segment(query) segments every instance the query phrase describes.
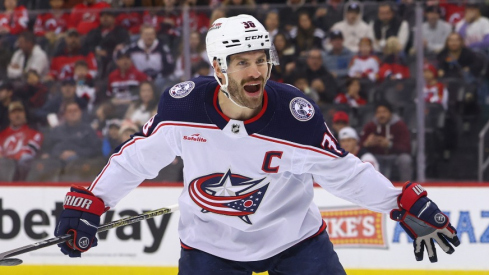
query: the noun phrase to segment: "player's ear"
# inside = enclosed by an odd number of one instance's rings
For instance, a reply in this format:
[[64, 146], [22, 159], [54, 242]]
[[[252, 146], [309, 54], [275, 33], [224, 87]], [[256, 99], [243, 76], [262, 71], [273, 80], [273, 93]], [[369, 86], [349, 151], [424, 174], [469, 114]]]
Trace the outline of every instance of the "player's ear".
[[213, 60], [213, 67], [215, 75], [219, 78], [222, 84], [226, 84], [224, 83], [225, 81], [224, 75], [221, 71], [221, 69], [217, 61], [218, 60]]

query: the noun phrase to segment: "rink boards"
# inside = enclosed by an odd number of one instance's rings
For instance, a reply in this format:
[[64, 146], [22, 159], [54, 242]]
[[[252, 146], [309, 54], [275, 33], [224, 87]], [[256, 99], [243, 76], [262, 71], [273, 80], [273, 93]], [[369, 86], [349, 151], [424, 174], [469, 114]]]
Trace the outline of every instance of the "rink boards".
[[[385, 215], [365, 210], [333, 196], [321, 188], [315, 188], [315, 202], [322, 211], [322, 215], [328, 226], [328, 231], [342, 263], [350, 274], [489, 274], [489, 263], [486, 259], [489, 255], [489, 184], [448, 184], [426, 185], [430, 196], [450, 218], [452, 223], [458, 230], [462, 243], [453, 255], [447, 255], [438, 247], [439, 262], [432, 265], [429, 261], [415, 262], [412, 244], [399, 226]], [[67, 271], [71, 275], [92, 273], [105, 274], [176, 274], [180, 248], [177, 230], [179, 214], [178, 212], [168, 217], [160, 217], [123, 228], [110, 230], [107, 234], [99, 235], [99, 246], [84, 254], [82, 258], [70, 259], [62, 255], [56, 246], [42, 249], [18, 257], [24, 260], [24, 265], [17, 267], [0, 267], [0, 274], [60, 274]], [[47, 184], [18, 183], [14, 184], [0, 184], [0, 253], [18, 247], [51, 237], [54, 230], [55, 219], [62, 206], [62, 201], [69, 185], [65, 184]], [[169, 186], [143, 184], [101, 218], [103, 223], [176, 203], [182, 188], [179, 184]]]

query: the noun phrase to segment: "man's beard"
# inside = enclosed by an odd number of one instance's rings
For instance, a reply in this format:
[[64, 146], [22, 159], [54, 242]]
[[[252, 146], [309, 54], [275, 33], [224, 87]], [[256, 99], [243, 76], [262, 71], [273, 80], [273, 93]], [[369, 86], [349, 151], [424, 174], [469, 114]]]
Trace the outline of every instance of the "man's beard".
[[[265, 80], [261, 77], [257, 79], [253, 79], [243, 80], [239, 86], [237, 82], [230, 78], [228, 78], [229, 83], [227, 89], [230, 96], [232, 100], [236, 102], [239, 105], [251, 109], [255, 109], [261, 107], [262, 103]], [[261, 92], [260, 96], [256, 97], [248, 97], [243, 87], [246, 83], [254, 80], [258, 80], [262, 83], [260, 85]]]

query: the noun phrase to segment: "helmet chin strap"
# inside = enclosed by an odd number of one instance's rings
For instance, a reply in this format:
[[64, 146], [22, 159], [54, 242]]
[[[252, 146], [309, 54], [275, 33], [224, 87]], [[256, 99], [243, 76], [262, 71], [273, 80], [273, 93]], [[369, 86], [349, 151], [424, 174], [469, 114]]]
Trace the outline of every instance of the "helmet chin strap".
[[216, 78], [220, 86], [220, 91], [233, 103], [237, 106], [241, 108], [249, 108], [241, 105], [236, 102], [232, 99], [230, 94], [227, 89], [229, 81], [227, 73], [223, 73], [224, 77], [226, 81], [226, 83], [224, 86], [221, 82], [216, 76]]

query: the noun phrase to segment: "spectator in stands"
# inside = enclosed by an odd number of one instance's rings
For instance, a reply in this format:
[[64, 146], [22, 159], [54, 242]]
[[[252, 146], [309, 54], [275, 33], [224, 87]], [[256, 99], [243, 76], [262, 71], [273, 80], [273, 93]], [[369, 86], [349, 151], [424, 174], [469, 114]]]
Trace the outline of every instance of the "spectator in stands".
[[[209, 26], [209, 18], [206, 11], [193, 8], [196, 7], [205, 5], [201, 0], [199, 4], [197, 0], [183, 0], [182, 5], [189, 8], [188, 14], [189, 26], [191, 32], [195, 31], [201, 34], [205, 34], [208, 30]], [[183, 14], [181, 14], [178, 21], [178, 25], [183, 25]]]
[[152, 78], [158, 88], [162, 89], [172, 80], [168, 77], [172, 74], [175, 67], [175, 62], [169, 47], [161, 41], [156, 38], [156, 32], [154, 27], [146, 25], [141, 26], [141, 37], [137, 43], [132, 43], [128, 50], [133, 63], [137, 69]]
[[117, 112], [116, 106], [113, 105], [110, 101], [101, 103], [98, 107], [95, 112], [95, 116], [91, 122], [91, 126], [95, 131], [100, 132], [101, 132], [106, 128], [107, 122], [113, 119], [118, 119], [122, 117], [122, 115], [118, 115]]
[[86, 47], [81, 48], [80, 34], [75, 30], [69, 30], [66, 34], [65, 39], [60, 44], [51, 61], [50, 73], [48, 75], [45, 80], [48, 81], [59, 79], [74, 78], [74, 65], [77, 60], [85, 60], [89, 67], [89, 72], [92, 79], [97, 75], [97, 64], [94, 53], [89, 51]]
[[97, 28], [100, 24], [99, 19], [99, 11], [106, 8], [110, 8], [110, 6], [107, 2], [103, 1], [93, 0], [86, 0], [74, 6], [71, 12], [69, 28], [75, 28], [81, 35], [85, 35], [89, 33], [93, 29]]
[[225, 9], [227, 17], [236, 16], [242, 14], [248, 14], [254, 16], [255, 16], [256, 5], [254, 0], [223, 0], [221, 6]]
[[350, 77], [358, 78], [363, 79], [367, 79], [373, 82], [376, 82], [378, 71], [379, 73], [380, 62], [376, 55], [373, 54], [372, 41], [370, 38], [365, 37], [360, 39], [359, 46], [359, 54], [353, 57], [349, 68], [348, 75]]
[[[191, 73], [196, 71], [196, 66], [202, 61], [207, 63], [210, 69], [211, 68], [210, 63], [205, 48], [205, 44], [202, 38], [200, 33], [196, 31], [190, 32], [189, 43], [190, 53]], [[185, 58], [183, 50], [183, 45], [181, 45], [181, 53], [176, 62], [176, 67], [173, 76], [177, 81], [185, 81], [184, 72], [184, 58]]]
[[346, 112], [342, 111], [336, 111], [333, 116], [332, 121], [332, 125], [333, 133], [337, 138], [339, 133], [343, 128], [351, 126], [350, 125], [349, 122], [349, 116]]
[[12, 84], [8, 82], [7, 82], [0, 84], [0, 131], [4, 129], [9, 126], [8, 113], [8, 109], [11, 102], [15, 100], [14, 95], [14, 88]]
[[117, 15], [116, 20], [116, 25], [120, 26], [127, 30], [131, 37], [131, 42], [137, 41], [139, 34], [140, 28], [143, 22], [143, 17], [141, 12], [135, 9], [136, 5], [135, 4], [135, 0], [122, 0], [121, 12]]
[[374, 35], [374, 50], [378, 52], [382, 52], [387, 43], [387, 39], [391, 37], [397, 37], [399, 41], [402, 50], [404, 50], [408, 41], [409, 35], [409, 28], [408, 23], [395, 16], [392, 4], [388, 2], [381, 2], [378, 7], [378, 18], [369, 24]]
[[50, 0], [49, 4], [51, 8], [49, 12], [38, 14], [35, 23], [34, 28], [34, 32], [36, 36], [40, 37], [44, 37], [50, 45], [54, 45], [55, 42], [62, 37], [67, 30], [70, 19], [70, 14], [63, 11], [64, 0]]
[[338, 135], [338, 139], [342, 148], [360, 159], [361, 161], [372, 164], [375, 169], [379, 172], [379, 164], [377, 160], [374, 155], [367, 151], [365, 148], [361, 147], [359, 143], [360, 139], [355, 129], [349, 127], [345, 127], [340, 130]]
[[353, 78], [349, 78], [346, 82], [346, 92], [344, 93], [339, 93], [336, 97], [334, 101], [337, 104], [346, 104], [351, 107], [354, 108], [367, 104], [366, 100], [360, 96], [361, 86], [359, 79]]
[[95, 102], [96, 98], [96, 91], [94, 85], [93, 79], [90, 77], [88, 64], [83, 60], [78, 60], [74, 66], [74, 79], [76, 82], [76, 95], [81, 98], [85, 99], [88, 103], [87, 108], [90, 112], [91, 111]]
[[391, 179], [391, 174], [392, 164], [396, 164], [400, 176], [399, 180], [403, 182], [411, 179], [412, 175], [412, 166], [410, 137], [410, 133], [406, 125], [399, 116], [393, 113], [392, 106], [387, 102], [379, 102], [376, 107], [375, 115], [372, 121], [366, 124], [363, 129], [360, 144], [370, 152], [374, 154], [380, 165], [381, 173]]
[[318, 93], [314, 89], [309, 86], [309, 82], [307, 77], [305, 73], [301, 73], [297, 72], [298, 73], [294, 73], [292, 82], [294, 86], [304, 93], [304, 94], [308, 96], [315, 102], [319, 102], [319, 97]]
[[423, 90], [424, 96], [426, 102], [431, 103], [439, 104], [446, 110], [448, 110], [448, 97], [449, 97], [447, 88], [442, 83], [438, 82], [438, 73], [436, 68], [431, 64], [425, 63], [423, 68], [424, 72], [425, 86]]
[[342, 32], [338, 30], [332, 30], [329, 35], [329, 42], [332, 46], [330, 51], [327, 51], [324, 57], [324, 63], [325, 65], [335, 78], [343, 78], [348, 76], [349, 65], [353, 57], [353, 53], [344, 46], [344, 40]]
[[119, 139], [119, 134], [121, 123], [122, 122], [118, 119], [114, 119], [107, 121], [107, 125], [103, 134], [104, 137], [102, 141], [102, 153], [104, 157], [109, 158], [117, 147], [121, 144], [120, 140]]
[[0, 158], [7, 158], [15, 160], [17, 165], [15, 180], [23, 180], [29, 170], [30, 166], [38, 151], [40, 150], [43, 139], [42, 134], [29, 127], [27, 123], [26, 111], [23, 105], [20, 101], [14, 101], [9, 104], [8, 111], [8, 118], [10, 123], [8, 128], [0, 132]]
[[472, 49], [472, 50], [483, 51], [487, 50], [489, 47], [489, 19], [485, 17], [481, 16], [479, 4], [470, 4], [470, 3], [466, 5], [465, 16], [463, 20], [459, 21], [456, 25], [456, 30], [463, 38], [466, 46]]
[[14, 54], [11, 59], [10, 63], [7, 69], [8, 77], [11, 79], [18, 79], [24, 76], [30, 70], [35, 70], [39, 75], [44, 76], [48, 73], [49, 65], [48, 59], [46, 53], [42, 50], [40, 46], [36, 44], [36, 38], [34, 34], [29, 31], [25, 31], [19, 35], [17, 40], [17, 44], [19, 48]]
[[[27, 30], [29, 20], [28, 13], [27, 9], [22, 5], [18, 6], [17, 0], [4, 0], [3, 5], [4, 3], [5, 10], [0, 15], [0, 35], [7, 35], [9, 34], [15, 36]], [[14, 41], [8, 40], [12, 42]]]
[[343, 20], [333, 25], [331, 29], [334, 30], [339, 30], [343, 34], [344, 40], [344, 46], [354, 53], [359, 53], [359, 42], [362, 37], [366, 37], [373, 38], [373, 34], [371, 29], [367, 23], [362, 20], [362, 7], [360, 3], [355, 2], [351, 1], [346, 5], [346, 9]]
[[325, 37], [324, 32], [313, 24], [311, 17], [308, 12], [301, 12], [298, 16], [297, 27], [295, 27], [290, 31], [290, 35], [294, 41], [295, 53], [299, 56], [305, 56], [309, 50], [315, 48], [322, 49], [322, 41]]
[[287, 33], [280, 31], [274, 36], [273, 43], [275, 47], [280, 63], [279, 65], [273, 67], [271, 75], [271, 79], [277, 81], [282, 82], [285, 77], [291, 74], [295, 67], [295, 58], [294, 54], [295, 52]]
[[82, 158], [92, 158], [101, 154], [101, 142], [96, 133], [91, 127], [90, 125], [82, 120], [82, 111], [79, 105], [75, 102], [71, 102], [66, 104], [64, 112], [64, 122], [51, 130], [45, 141], [45, 152], [42, 157], [58, 159], [65, 163]]
[[331, 73], [327, 69], [323, 64], [322, 57], [322, 51], [319, 49], [313, 49], [308, 52], [306, 60], [306, 67], [305, 72], [308, 78], [309, 84], [310, 87], [317, 91], [320, 97], [320, 101], [324, 103], [331, 103], [335, 97], [337, 93], [337, 83], [335, 79]]
[[130, 104], [125, 115], [125, 119], [129, 120], [140, 127], [142, 127], [152, 116], [156, 114], [157, 109], [158, 105], [158, 98], [154, 87], [151, 82], [145, 81], [140, 84], [139, 89], [139, 97], [137, 100]]
[[446, 39], [452, 30], [452, 26], [440, 18], [441, 12], [439, 6], [428, 6], [425, 11], [426, 19], [427, 21], [423, 23], [422, 29], [423, 33], [424, 44], [426, 52], [430, 54], [437, 54], [443, 49]]
[[181, 26], [179, 23], [181, 16], [181, 10], [177, 9], [178, 3], [174, 0], [164, 0], [164, 7], [161, 9], [145, 11], [143, 15], [143, 25], [152, 26], [155, 30], [159, 38], [165, 40], [166, 44], [172, 45], [172, 41], [177, 40], [181, 35]]
[[131, 135], [133, 135], [139, 131], [139, 129], [135, 124], [127, 120], [122, 122], [119, 132], [119, 143], [122, 143], [130, 139], [131, 137]]
[[208, 65], [210, 64], [205, 61], [201, 60], [201, 61], [194, 66], [193, 65], [192, 72], [193, 77], [206, 76], [212, 76], [213, 74], [212, 68]]
[[278, 11], [274, 9], [269, 11], [266, 16], [264, 23], [266, 29], [269, 33], [271, 40], [273, 41], [275, 37], [275, 35], [277, 35], [280, 30], [280, 15]]
[[[34, 111], [33, 115], [36, 119], [42, 123], [48, 122], [48, 116], [55, 117], [55, 121], [59, 122], [63, 122], [63, 114], [67, 104], [72, 102], [76, 102], [82, 110], [86, 109], [88, 102], [86, 98], [81, 98], [76, 95], [76, 84], [75, 80], [70, 78], [71, 79], [65, 79], [61, 81], [61, 85], [60, 92], [54, 96], [49, 98], [45, 104], [39, 109]], [[52, 127], [56, 126], [55, 124], [49, 125]]]
[[315, 9], [314, 17], [314, 21], [316, 25], [324, 31], [329, 32], [332, 26], [337, 23], [341, 21], [343, 18], [344, 9], [343, 0], [329, 0], [324, 2], [326, 3], [319, 6]]
[[405, 79], [410, 77], [410, 73], [404, 53], [402, 50], [402, 46], [397, 38], [393, 36], [387, 39], [385, 47], [383, 52], [384, 54], [383, 61], [379, 69], [378, 77], [378, 81], [382, 82], [387, 79], [394, 80], [398, 80]]
[[122, 114], [126, 111], [127, 106], [134, 100], [138, 99], [137, 90], [141, 82], [149, 80], [148, 76], [137, 69], [133, 64], [127, 49], [123, 49], [116, 52], [116, 59], [117, 69], [110, 73], [108, 83], [107, 95], [111, 98], [111, 102], [116, 106], [124, 106]]
[[286, 7], [280, 8], [280, 18], [282, 18], [281, 22], [281, 29], [288, 32], [292, 31], [297, 25], [299, 14], [306, 12], [311, 18], [315, 13], [315, 8], [305, 5], [306, 1], [302, 0], [287, 0]]
[[48, 89], [41, 81], [39, 74], [35, 70], [31, 70], [27, 72], [26, 80], [25, 84], [16, 91], [16, 95], [22, 100], [24, 104], [27, 108], [29, 114], [34, 110], [42, 107], [45, 103], [47, 99], [49, 93]]
[[115, 16], [114, 12], [108, 9], [102, 9], [99, 14], [100, 16], [100, 25], [96, 28], [91, 30], [88, 34], [85, 39], [84, 47], [87, 47], [90, 52], [94, 52], [98, 62], [101, 77], [108, 75], [107, 66], [112, 59], [114, 50], [116, 47], [121, 48], [126, 44], [130, 44], [130, 37], [128, 31], [122, 27], [115, 25]]
[[439, 76], [441, 77], [466, 79], [466, 81], [471, 82], [475, 77], [480, 76], [483, 67], [483, 63], [473, 51], [465, 46], [464, 47], [463, 38], [457, 33], [451, 33], [448, 37], [444, 48], [437, 56], [439, 72]]
[[436, 1], [431, 1], [433, 6], [434, 5], [439, 5], [442, 11], [443, 11], [444, 19], [453, 26], [455, 26], [458, 22], [464, 18], [465, 10], [465, 8], [469, 1], [473, 1], [471, 0], [461, 0], [457, 1], [443, 0], [434, 0]]
[[226, 13], [224, 9], [220, 8], [217, 8], [212, 11], [211, 16], [209, 22], [209, 29], [214, 22], [214, 21], [220, 18], [226, 17]]

